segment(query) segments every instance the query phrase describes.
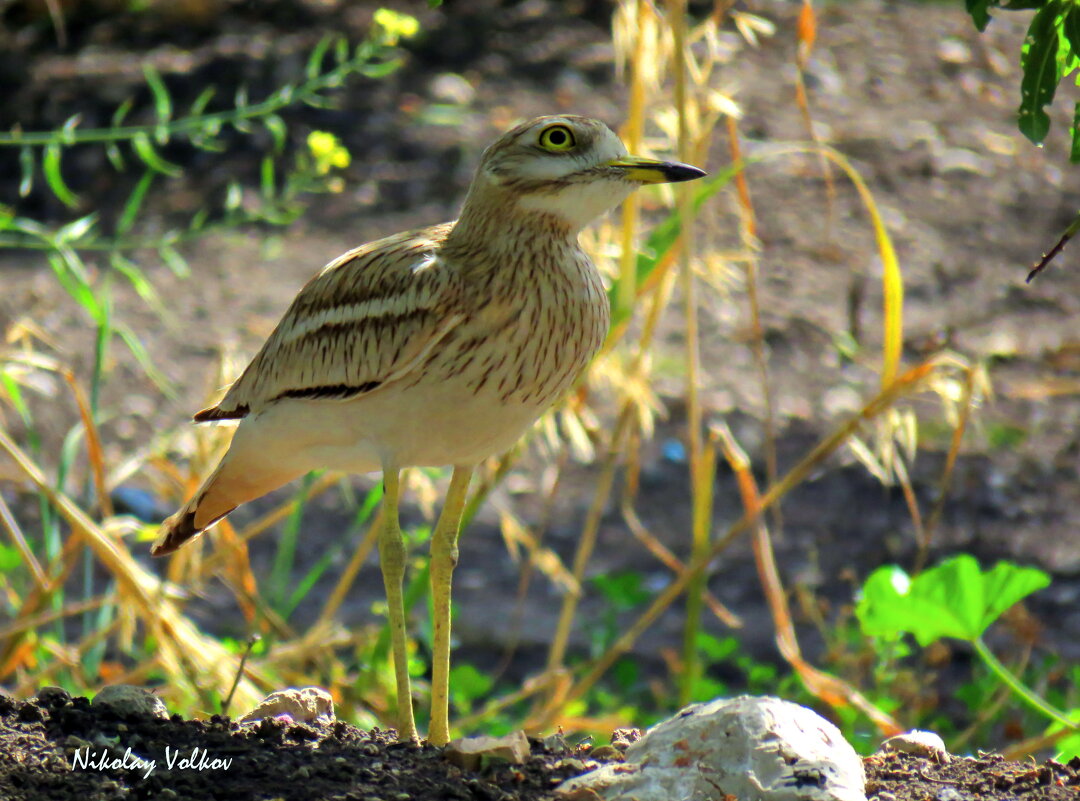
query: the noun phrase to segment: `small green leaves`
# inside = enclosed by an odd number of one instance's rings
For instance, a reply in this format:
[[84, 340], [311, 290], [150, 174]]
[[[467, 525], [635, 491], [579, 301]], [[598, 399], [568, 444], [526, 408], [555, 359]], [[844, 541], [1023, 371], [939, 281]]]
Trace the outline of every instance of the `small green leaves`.
[[58, 247], [71, 246], [76, 246], [78, 241], [87, 235], [96, 223], [98, 214], [92, 213], [61, 227], [54, 235], [53, 244]]
[[66, 120], [60, 130], [59, 138], [61, 143], [67, 145], [74, 144], [76, 135], [75, 131], [82, 118], [82, 114], [76, 114]]
[[216, 88], [212, 86], [208, 86], [199, 94], [189, 110], [189, 116], [196, 117], [203, 115], [210, 101], [216, 93]]
[[145, 132], [139, 132], [132, 139], [132, 146], [138, 156], [146, 165], [152, 169], [170, 176], [179, 175], [181, 171], [180, 167], [166, 160], [159, 155]]
[[287, 129], [285, 123], [279, 115], [275, 114], [268, 114], [262, 121], [273, 139], [275, 152], [279, 153], [283, 152], [287, 139]]
[[306, 76], [310, 81], [316, 78], [322, 73], [322, 66], [325, 55], [332, 43], [335, 37], [329, 35], [324, 37], [319, 41], [309, 57], [306, 67]]
[[32, 190], [35, 167], [35, 161], [33, 149], [27, 146], [25, 146], [20, 149], [19, 159], [21, 176], [18, 191], [20, 197], [27, 197]]
[[164, 242], [158, 249], [159, 255], [167, 267], [179, 278], [188, 278], [191, 274], [191, 270], [189, 265], [184, 257], [170, 244]]
[[65, 183], [61, 174], [61, 157], [62, 149], [60, 144], [54, 143], [47, 146], [44, 151], [42, 166], [44, 175], [47, 183], [57, 198], [69, 208], [75, 208], [78, 204], [78, 197]]
[[[151, 64], [147, 63], [143, 65], [143, 72], [152, 95], [157, 119], [159, 124], [164, 124], [170, 122], [172, 115], [172, 102], [166, 86], [159, 72]], [[165, 141], [159, 137], [159, 143], [164, 144], [167, 139], [167, 135]]]
[[139, 210], [156, 174], [154, 170], [147, 170], [142, 176], [126, 202], [120, 217], [116, 225], [117, 234], [123, 234], [131, 229], [137, 216]]
[[[980, 32], [985, 29], [991, 18], [991, 9], [1022, 10], [1035, 9], [1021, 51], [1021, 99], [1017, 114], [1018, 129], [1033, 143], [1040, 146], [1049, 132], [1051, 121], [1045, 107], [1052, 104], [1060, 80], [1080, 67], [1080, 4], [1074, 0], [965, 0], [966, 8]], [[1075, 108], [1071, 134], [1070, 161], [1080, 164], [1080, 103]]]
[[952, 558], [913, 578], [897, 566], [885, 566], [873, 572], [864, 584], [856, 612], [864, 633], [874, 637], [894, 638], [905, 632], [913, 634], [920, 645], [925, 646], [944, 636], [974, 642], [1005, 611], [1024, 597], [1049, 585], [1049, 576], [1042, 571], [1001, 561], [986, 573], [981, 571], [975, 557], [965, 554]]
[[1018, 126], [1021, 132], [1035, 144], [1041, 144], [1049, 131], [1050, 119], [1043, 107], [1052, 102], [1061, 74], [1059, 69], [1058, 50], [1059, 43], [1058, 24], [1061, 11], [1059, 0], [1050, 0], [1033, 18], [1022, 48], [1021, 63], [1023, 74], [1021, 85], [1021, 101], [1018, 113]]

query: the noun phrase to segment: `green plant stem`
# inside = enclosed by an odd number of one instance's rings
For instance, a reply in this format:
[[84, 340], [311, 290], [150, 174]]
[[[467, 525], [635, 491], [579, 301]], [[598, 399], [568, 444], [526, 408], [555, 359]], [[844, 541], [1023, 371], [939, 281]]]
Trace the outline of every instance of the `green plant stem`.
[[1071, 720], [1061, 711], [1051, 705], [1044, 699], [1036, 694], [1022, 682], [997, 659], [982, 639], [978, 637], [972, 641], [976, 652], [993, 673], [1017, 695], [1031, 707], [1065, 727], [1071, 730], [1080, 729], [1080, 724]]
[[53, 144], [69, 146], [81, 144], [124, 142], [146, 135], [158, 141], [174, 135], [203, 132], [209, 126], [223, 126], [265, 117], [298, 102], [317, 99], [321, 91], [339, 86], [348, 75], [360, 71], [371, 62], [376, 48], [362, 45], [355, 56], [326, 73], [315, 77], [295, 87], [286, 86], [260, 102], [220, 112], [184, 117], [173, 121], [98, 129], [0, 133], [0, 146], [47, 146]]

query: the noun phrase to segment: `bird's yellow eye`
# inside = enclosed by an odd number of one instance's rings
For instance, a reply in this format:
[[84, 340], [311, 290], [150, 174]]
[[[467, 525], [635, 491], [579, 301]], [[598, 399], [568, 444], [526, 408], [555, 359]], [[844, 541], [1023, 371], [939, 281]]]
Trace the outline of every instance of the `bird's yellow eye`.
[[540, 146], [549, 151], [554, 152], [563, 152], [572, 149], [576, 144], [574, 136], [571, 130], [566, 125], [552, 125], [541, 132], [539, 140]]

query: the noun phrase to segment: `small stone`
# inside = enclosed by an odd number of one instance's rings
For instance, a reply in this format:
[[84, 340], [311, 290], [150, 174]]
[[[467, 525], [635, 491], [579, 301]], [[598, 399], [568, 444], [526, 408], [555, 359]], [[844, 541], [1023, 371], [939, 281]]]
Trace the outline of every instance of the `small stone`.
[[561, 755], [570, 753], [572, 750], [561, 729], [555, 733], [546, 737], [541, 740], [541, 745], [548, 753]]
[[469, 81], [460, 75], [453, 73], [443, 73], [438, 75], [431, 81], [430, 90], [433, 97], [436, 101], [460, 105], [468, 105], [475, 97], [476, 91]]
[[881, 748], [931, 759], [940, 764], [948, 763], [951, 758], [941, 737], [935, 733], [922, 730], [914, 730], [898, 735], [883, 741]]
[[321, 688], [312, 686], [301, 688], [289, 688], [269, 694], [252, 710], [248, 712], [239, 719], [239, 723], [253, 723], [279, 716], [298, 723], [309, 723], [326, 724], [334, 722], [335, 716], [332, 698], [328, 692]]
[[62, 740], [62, 745], [65, 750], [80, 751], [78, 750], [88, 749], [91, 747], [91, 743], [74, 735], [69, 735]]
[[456, 739], [447, 744], [443, 753], [444, 759], [465, 770], [476, 770], [487, 760], [496, 760], [516, 764], [524, 764], [532, 753], [525, 733], [520, 730], [502, 737], [492, 737], [484, 736]]
[[972, 52], [970, 47], [963, 41], [954, 37], [947, 37], [938, 42], [937, 53], [940, 60], [947, 63], [960, 65], [969, 63], [972, 58]]
[[43, 706], [54, 708], [62, 706], [69, 702], [71, 698], [70, 694], [62, 688], [53, 686], [44, 686], [37, 691], [36, 698], [38, 703]]
[[603, 746], [599, 746], [591, 750], [590, 755], [591, 758], [598, 761], [612, 761], [610, 760], [620, 761], [624, 760], [623, 752], [611, 744]]
[[636, 728], [619, 728], [614, 730], [611, 736], [610, 744], [614, 747], [620, 750], [624, 750], [631, 745], [639, 740], [643, 735], [643, 730]]
[[96, 694], [91, 703], [91, 707], [108, 710], [119, 717], [149, 717], [168, 720], [169, 714], [162, 700], [151, 692], [141, 687], [120, 684], [122, 685], [110, 685], [103, 688]]

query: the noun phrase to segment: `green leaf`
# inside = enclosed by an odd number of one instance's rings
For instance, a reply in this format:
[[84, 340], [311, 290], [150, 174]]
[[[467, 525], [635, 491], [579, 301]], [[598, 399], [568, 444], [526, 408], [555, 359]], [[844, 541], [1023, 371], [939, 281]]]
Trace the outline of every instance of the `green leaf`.
[[75, 140], [75, 129], [83, 117], [81, 114], [76, 114], [67, 119], [60, 130], [60, 142], [66, 145], [74, 144]]
[[1070, 161], [1074, 163], [1080, 163], [1080, 102], [1077, 102], [1074, 107], [1074, 112], [1073, 123], [1071, 127], [1071, 140]]
[[363, 64], [359, 69], [360, 74], [366, 77], [374, 79], [382, 78], [390, 74], [399, 68], [403, 62], [401, 59], [394, 59], [389, 61], [374, 63]]
[[1021, 132], [1035, 144], [1041, 144], [1050, 129], [1050, 118], [1043, 108], [1052, 102], [1060, 76], [1058, 54], [1059, 37], [1057, 25], [1060, 14], [1060, 0], [1051, 0], [1036, 13], [1030, 25], [1022, 48], [1021, 63], [1023, 74], [1021, 85], [1021, 101], [1018, 113], [1018, 126]]
[[261, 120], [272, 137], [274, 144], [274, 149], [276, 153], [281, 153], [284, 149], [287, 139], [287, 127], [281, 117], [276, 114], [269, 114]]
[[261, 189], [263, 197], [268, 200], [273, 199], [276, 190], [274, 160], [272, 156], [267, 156], [263, 158], [261, 165]]
[[154, 170], [147, 170], [136, 185], [125, 204], [116, 226], [116, 234], [123, 234], [130, 230], [134, 223], [143, 202], [156, 174]]
[[[1069, 735], [1057, 739], [1055, 745], [1057, 751], [1054, 757], [1056, 761], [1067, 763], [1080, 756], [1080, 730]], [[1069, 710], [1066, 714], [1068, 718], [1074, 722], [1080, 725], [1080, 707]], [[1053, 722], [1046, 731], [1046, 735], [1053, 735], [1065, 728], [1061, 723]]]
[[[249, 91], [247, 85], [240, 85], [237, 90], [234, 96], [234, 103], [235, 107], [238, 111], [242, 111], [248, 108], [249, 104]], [[242, 133], [249, 134], [252, 129], [249, 121], [242, 118], [237, 118], [232, 120], [232, 126]]]
[[24, 398], [20, 387], [12, 375], [5, 371], [0, 371], [0, 382], [6, 391], [10, 402], [26, 426], [31, 428], [33, 419], [29, 405]]
[[991, 18], [989, 12], [989, 7], [991, 4], [992, 0], [966, 0], [966, 7], [969, 14], [971, 15], [976, 26], [979, 31], [984, 31]]
[[243, 194], [242, 189], [239, 183], [231, 180], [227, 186], [225, 202], [225, 209], [231, 211], [238, 209], [241, 205], [243, 198]]
[[108, 158], [113, 167], [119, 172], [125, 171], [125, 163], [121, 151], [116, 142], [111, 141], [105, 144], [105, 151]]
[[75, 266], [65, 250], [48, 254], [47, 260], [61, 285], [73, 300], [83, 308], [95, 323], [101, 324], [107, 316], [107, 312], [94, 294], [92, 289], [85, 277]]
[[190, 266], [180, 253], [171, 244], [162, 244], [159, 248], [159, 254], [166, 266], [179, 278], [188, 278], [191, 274]]
[[61, 174], [61, 159], [62, 149], [59, 144], [53, 143], [45, 148], [42, 165], [45, 178], [50, 188], [59, 200], [71, 209], [79, 204], [78, 196], [65, 184]]
[[623, 611], [631, 609], [649, 599], [651, 594], [644, 587], [643, 575], [634, 571], [622, 571], [613, 573], [603, 574], [593, 577], [591, 581], [604, 597], [616, 610]]
[[70, 244], [84, 237], [93, 227], [97, 220], [97, 213], [91, 213], [68, 224], [60, 228], [56, 233], [54, 237], [54, 245], [58, 247]]
[[194, 232], [202, 229], [206, 223], [209, 216], [209, 211], [207, 207], [201, 208], [193, 215], [189, 224], [189, 230]]
[[197, 117], [202, 115], [216, 92], [216, 87], [210, 86], [203, 90], [192, 104], [189, 113], [189, 117]]
[[1075, 5], [1071, 5], [1064, 15], [1062, 22], [1062, 29], [1069, 47], [1074, 55], [1080, 54], [1080, 7]]
[[144, 63], [143, 68], [144, 75], [152, 95], [158, 122], [166, 123], [172, 118], [172, 102], [167, 88], [159, 72], [149, 63]]
[[109, 254], [110, 266], [126, 278], [138, 294], [160, 317], [165, 318], [169, 314], [159, 295], [149, 280], [136, 264], [125, 257], [119, 251], [113, 251]]
[[306, 78], [313, 79], [319, 76], [322, 71], [322, 65], [326, 52], [337, 37], [333, 33], [321, 39], [312, 52], [306, 66]]
[[493, 678], [488, 674], [480, 671], [472, 665], [466, 663], [453, 666], [450, 672], [449, 683], [454, 704], [458, 709], [467, 710], [473, 701], [486, 697], [490, 693], [494, 683]]
[[193, 134], [190, 138], [191, 143], [198, 148], [212, 152], [218, 153], [226, 151], [226, 145], [219, 140], [215, 138], [198, 134]]
[[34, 150], [26, 145], [20, 149], [19, 157], [21, 176], [18, 191], [20, 197], [27, 197], [32, 190], [35, 167]]
[[139, 337], [126, 324], [117, 324], [114, 329], [128, 347], [128, 348], [142, 368], [147, 376], [168, 399], [175, 400], [177, 396], [176, 392], [168, 378], [159, 370], [150, 357]]
[[912, 579], [907, 573], [897, 566], [885, 566], [873, 572], [864, 583], [856, 610], [863, 632], [870, 636], [894, 639], [904, 632], [913, 634], [920, 645], [925, 646], [944, 636], [973, 642], [1007, 609], [1026, 596], [1049, 585], [1050, 577], [1042, 571], [1002, 561], [983, 574], [975, 557], [964, 554], [952, 558]]
[[134, 103], [134, 99], [129, 97], [118, 106], [111, 119], [111, 125], [113, 128], [120, 127], [123, 121], [132, 108]]
[[180, 167], [164, 159], [157, 153], [145, 132], [139, 132], [131, 140], [133, 149], [142, 161], [150, 168], [170, 176], [177, 176], [182, 172]]

